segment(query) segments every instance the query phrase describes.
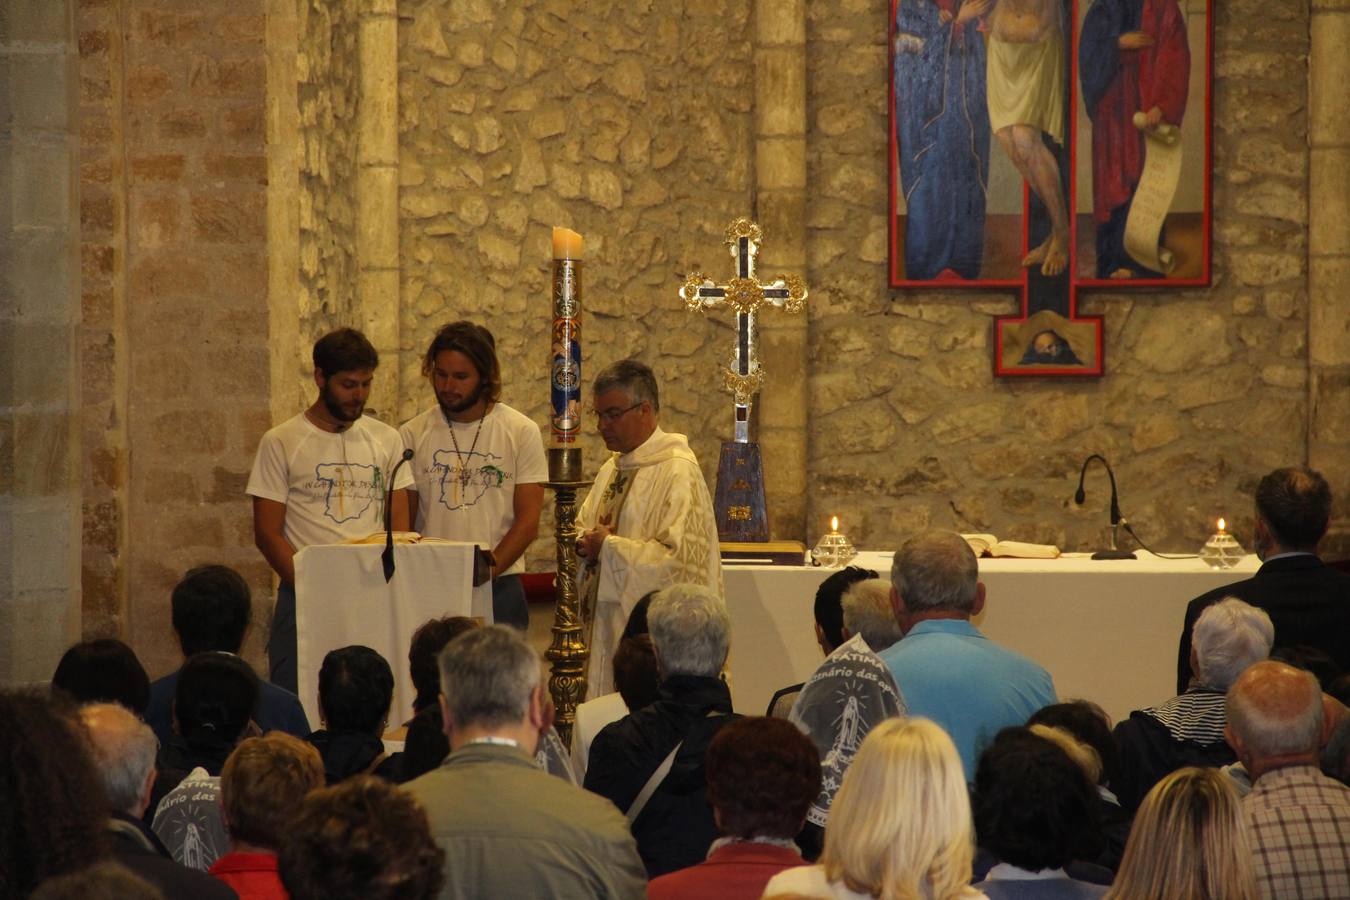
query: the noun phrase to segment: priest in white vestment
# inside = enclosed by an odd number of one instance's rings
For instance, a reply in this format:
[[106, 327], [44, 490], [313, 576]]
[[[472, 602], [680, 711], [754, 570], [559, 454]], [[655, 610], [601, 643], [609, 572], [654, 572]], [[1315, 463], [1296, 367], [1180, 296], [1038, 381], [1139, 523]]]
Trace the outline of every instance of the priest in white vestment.
[[578, 576], [580, 594], [594, 603], [594, 622], [589, 656], [587, 697], [594, 698], [613, 691], [612, 657], [632, 606], [647, 593], [678, 583], [703, 584], [723, 596], [718, 537], [711, 500], [701, 468], [684, 435], [664, 432], [658, 426], [659, 401], [657, 385], [650, 367], [632, 359], [616, 362], [598, 375], [593, 390], [594, 407], [606, 446], [614, 453], [602, 466], [578, 516], [578, 552], [584, 561]]

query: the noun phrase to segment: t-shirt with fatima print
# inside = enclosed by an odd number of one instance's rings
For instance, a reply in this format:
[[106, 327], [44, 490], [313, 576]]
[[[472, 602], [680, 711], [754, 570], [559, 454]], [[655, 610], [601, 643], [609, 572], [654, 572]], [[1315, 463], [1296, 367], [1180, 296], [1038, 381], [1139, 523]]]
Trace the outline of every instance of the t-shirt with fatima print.
[[[248, 495], [286, 504], [284, 535], [296, 550], [312, 545], [339, 543], [364, 537], [383, 529], [388, 476], [399, 460], [403, 449], [395, 429], [369, 416], [363, 416], [341, 433], [331, 433], [318, 428], [302, 413], [266, 432], [260, 444], [246, 490]], [[411, 462], [400, 469], [395, 489], [412, 488]]]
[[[480, 422], [455, 423], [453, 434], [439, 405], [412, 418], [398, 430], [404, 445], [415, 452], [411, 464], [418, 494], [417, 531], [427, 536], [476, 543], [490, 551], [510, 529], [514, 519], [514, 492], [516, 485], [547, 482], [547, 464], [539, 427], [525, 415], [502, 403], [495, 403]], [[513, 574], [524, 570], [523, 557], [501, 574]]]

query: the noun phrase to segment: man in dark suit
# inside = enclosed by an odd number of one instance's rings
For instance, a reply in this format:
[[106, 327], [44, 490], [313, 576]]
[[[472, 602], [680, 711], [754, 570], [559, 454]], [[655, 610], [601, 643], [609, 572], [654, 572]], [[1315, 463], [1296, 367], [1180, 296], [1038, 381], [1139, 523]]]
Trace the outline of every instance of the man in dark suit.
[[1267, 611], [1275, 627], [1275, 647], [1310, 646], [1326, 652], [1343, 670], [1350, 670], [1350, 576], [1325, 564], [1317, 555], [1317, 547], [1328, 527], [1332, 502], [1329, 485], [1321, 474], [1303, 466], [1278, 469], [1262, 478], [1256, 490], [1255, 550], [1264, 563], [1254, 577], [1206, 593], [1188, 603], [1178, 657], [1177, 693], [1184, 693], [1192, 678], [1191, 630], [1203, 609], [1222, 598], [1232, 596]]

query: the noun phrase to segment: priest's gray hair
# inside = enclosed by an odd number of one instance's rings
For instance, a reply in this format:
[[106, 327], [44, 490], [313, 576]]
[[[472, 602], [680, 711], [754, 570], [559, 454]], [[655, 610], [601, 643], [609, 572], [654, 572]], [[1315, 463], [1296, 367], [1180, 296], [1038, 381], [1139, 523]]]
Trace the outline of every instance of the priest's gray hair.
[[628, 358], [613, 363], [602, 370], [596, 378], [593, 387], [593, 394], [597, 395], [614, 388], [622, 388], [629, 396], [632, 403], [649, 402], [654, 411], [659, 411], [659, 391], [656, 379], [650, 367], [636, 359]]
[[133, 816], [139, 816], [144, 787], [156, 760], [158, 742], [152, 729], [127, 709], [116, 703], [93, 703], [80, 708], [80, 716], [85, 726], [109, 803], [113, 810]]
[[957, 533], [936, 530], [924, 533], [906, 542], [894, 556], [891, 571], [891, 581], [909, 611], [947, 610], [971, 614], [977, 597], [978, 569], [976, 558], [968, 543]]
[[471, 726], [494, 727], [519, 723], [526, 718], [532, 693], [541, 684], [540, 656], [515, 630], [504, 626], [495, 625], [466, 631], [450, 641], [439, 655], [440, 683], [452, 723], [460, 727]]
[[651, 601], [648, 612], [648, 626], [662, 675], [718, 676], [728, 655], [730, 635], [730, 619], [725, 603], [717, 594], [704, 586], [692, 584], [676, 584], [657, 593]]
[[1257, 761], [1273, 757], [1317, 752], [1321, 737], [1324, 714], [1321, 686], [1313, 674], [1277, 661], [1266, 660], [1255, 664], [1240, 676], [1227, 693], [1225, 708], [1228, 725], [1244, 745], [1247, 755]]
[[1228, 597], [1206, 608], [1199, 617], [1193, 629], [1193, 645], [1196, 651], [1197, 674], [1201, 683], [1214, 690], [1226, 691], [1247, 667], [1269, 657], [1274, 637], [1273, 624], [1267, 612], [1233, 597]]
[[860, 634], [873, 652], [879, 652], [889, 647], [901, 638], [902, 634], [890, 603], [890, 584], [879, 578], [870, 578], [852, 583], [842, 595], [843, 624], [850, 634]]

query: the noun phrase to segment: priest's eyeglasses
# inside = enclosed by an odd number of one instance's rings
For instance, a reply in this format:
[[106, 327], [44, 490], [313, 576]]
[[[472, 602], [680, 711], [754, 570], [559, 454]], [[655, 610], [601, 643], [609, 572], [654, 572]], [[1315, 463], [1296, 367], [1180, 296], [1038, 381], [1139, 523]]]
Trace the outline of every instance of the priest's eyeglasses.
[[611, 424], [616, 421], [627, 413], [641, 406], [646, 401], [641, 401], [625, 408], [610, 408], [603, 410], [592, 410], [602, 424]]

